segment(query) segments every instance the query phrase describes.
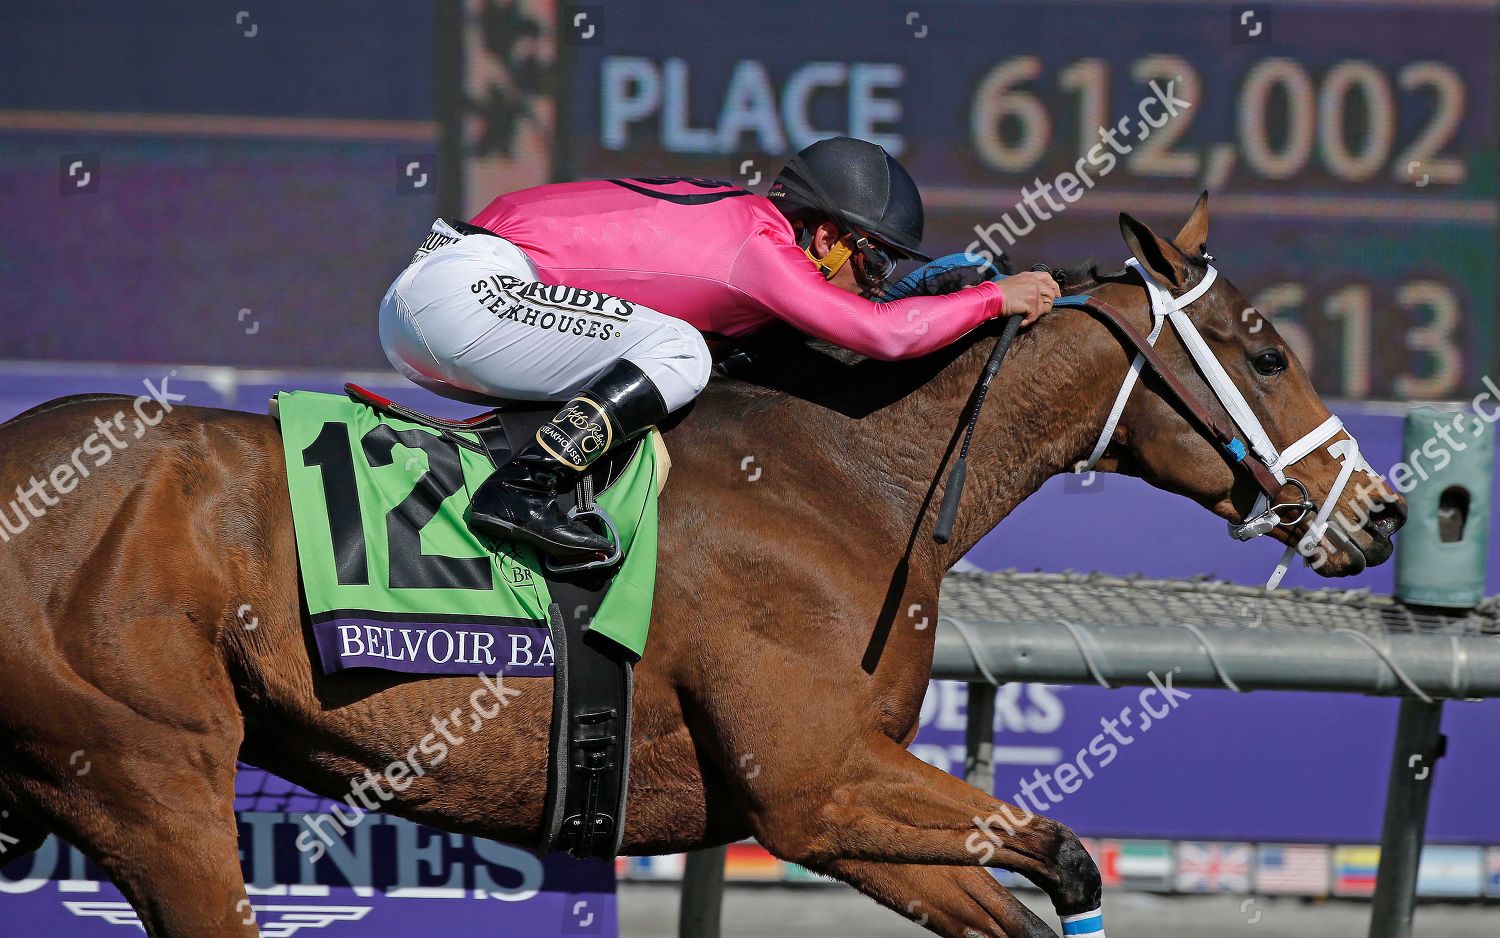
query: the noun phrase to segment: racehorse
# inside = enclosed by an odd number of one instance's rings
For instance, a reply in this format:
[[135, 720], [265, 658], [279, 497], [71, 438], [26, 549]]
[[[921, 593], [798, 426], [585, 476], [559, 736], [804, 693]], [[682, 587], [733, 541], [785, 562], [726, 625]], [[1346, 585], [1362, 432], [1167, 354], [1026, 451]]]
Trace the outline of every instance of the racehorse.
[[[909, 754], [929, 676], [940, 584], [947, 569], [1049, 477], [1076, 466], [1094, 447], [1134, 353], [1117, 326], [1079, 310], [1057, 309], [1016, 339], [982, 410], [969, 459], [968, 494], [946, 545], [931, 538], [945, 467], [958, 445], [932, 430], [960, 425], [996, 334], [984, 328], [942, 353], [912, 362], [801, 362], [799, 395], [739, 380], [719, 380], [666, 435], [675, 466], [662, 498], [658, 590], [649, 649], [637, 670], [626, 854], [680, 852], [753, 836], [773, 854], [844, 881], [941, 936], [1051, 936], [1055, 934], [979, 864], [1016, 871], [1042, 887], [1063, 916], [1098, 907], [1101, 876], [1076, 836], [1063, 824], [1037, 816], [973, 849], [979, 820], [1018, 811]], [[11, 860], [55, 833], [91, 856], [129, 899], [151, 936], [254, 935], [236, 845], [234, 778], [238, 758], [334, 799], [413, 749], [441, 715], [468, 713], [478, 680], [359, 671], [323, 675], [309, 651], [278, 425], [268, 416], [180, 405], [0, 548], [0, 672], [0, 807]], [[385, 803], [383, 810], [447, 831], [533, 845], [542, 813], [551, 692], [548, 679], [508, 679], [504, 714], [464, 740]], [[1246, 518], [1259, 494], [1250, 473], [1195, 425], [1170, 383], [1148, 370], [1127, 403], [1096, 468], [1138, 476], [1235, 522]], [[1190, 307], [1191, 318], [1274, 441], [1296, 441], [1330, 417], [1290, 348], [1222, 275]], [[46, 403], [0, 426], [0, 491], [47, 474], [129, 399], [86, 395]], [[1358, 521], [1321, 536], [1319, 573], [1337, 577], [1386, 561], [1406, 508], [1378, 479], [1360, 496], [1339, 484], [1338, 510]], [[1177, 295], [1206, 280], [1207, 204], [1203, 199], [1172, 242], [1127, 215], [1120, 218], [1126, 244], [1142, 268]], [[1064, 285], [1113, 306], [1142, 333], [1151, 326], [1143, 279], [1089, 269], [1067, 274]], [[1173, 380], [1224, 415], [1183, 345], [1168, 331], [1156, 347]], [[1341, 462], [1320, 447], [1297, 463], [1297, 477], [1315, 502], [1333, 490]], [[1304, 510], [1270, 535], [1295, 544], [1310, 525]], [[74, 768], [82, 750], [93, 770]]]

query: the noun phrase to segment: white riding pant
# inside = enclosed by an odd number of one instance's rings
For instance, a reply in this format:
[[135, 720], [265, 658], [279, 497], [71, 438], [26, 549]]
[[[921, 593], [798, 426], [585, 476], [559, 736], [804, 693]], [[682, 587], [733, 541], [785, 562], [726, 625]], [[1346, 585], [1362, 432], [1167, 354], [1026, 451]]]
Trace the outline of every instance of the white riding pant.
[[488, 398], [565, 401], [620, 358], [632, 362], [656, 385], [669, 411], [685, 406], [701, 392], [710, 377], [711, 357], [702, 335], [692, 325], [650, 308], [613, 296], [571, 286], [541, 284], [534, 265], [522, 250], [501, 237], [481, 234], [463, 236], [439, 220], [415, 258], [390, 287], [380, 306], [380, 338], [389, 360], [410, 380], [439, 394], [476, 403]]

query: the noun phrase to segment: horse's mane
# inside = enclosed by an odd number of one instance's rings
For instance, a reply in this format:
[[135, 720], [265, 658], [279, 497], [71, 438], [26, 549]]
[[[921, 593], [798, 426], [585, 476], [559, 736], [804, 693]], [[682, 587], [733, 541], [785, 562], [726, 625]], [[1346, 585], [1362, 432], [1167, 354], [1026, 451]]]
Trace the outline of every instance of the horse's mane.
[[1123, 266], [1114, 270], [1104, 271], [1091, 257], [1080, 264], [1069, 267], [1059, 268], [1054, 271], [1054, 277], [1058, 282], [1063, 295], [1080, 294], [1096, 288], [1105, 283], [1126, 282], [1134, 277], [1129, 268]]
[[[809, 337], [786, 325], [772, 326], [739, 342], [739, 353], [728, 370], [716, 369], [715, 386], [737, 394], [761, 396], [772, 394], [799, 398], [857, 418], [903, 398], [934, 379], [945, 367], [980, 343], [999, 335], [1004, 319], [994, 319], [946, 347], [920, 358], [891, 362], [873, 360]], [[1107, 271], [1092, 259], [1052, 271], [1064, 295], [1086, 293], [1106, 283], [1140, 283], [1135, 273], [1125, 266]], [[1211, 259], [1205, 250], [1185, 255], [1190, 266], [1205, 269]], [[1012, 354], [1027, 344], [1023, 333]]]
[[980, 343], [999, 334], [1001, 321], [997, 320], [975, 329], [952, 344], [923, 357], [898, 361], [878, 361], [803, 334], [789, 326], [774, 325], [740, 341], [735, 353], [717, 368], [710, 387], [737, 397], [785, 396], [800, 399], [858, 418], [897, 401], [932, 381], [942, 370]]
[[103, 393], [92, 392], [69, 395], [40, 403], [0, 423], [0, 428], [13, 426], [54, 410], [75, 405], [105, 400], [130, 401], [130, 396], [113, 393]]
[[[1055, 270], [1054, 275], [1064, 295], [1083, 293], [1107, 283], [1138, 283], [1138, 278], [1128, 267], [1122, 266], [1114, 270], [1103, 270], [1091, 257], [1080, 264]], [[1213, 257], [1204, 251], [1186, 254], [1185, 258], [1190, 266], [1205, 269]]]

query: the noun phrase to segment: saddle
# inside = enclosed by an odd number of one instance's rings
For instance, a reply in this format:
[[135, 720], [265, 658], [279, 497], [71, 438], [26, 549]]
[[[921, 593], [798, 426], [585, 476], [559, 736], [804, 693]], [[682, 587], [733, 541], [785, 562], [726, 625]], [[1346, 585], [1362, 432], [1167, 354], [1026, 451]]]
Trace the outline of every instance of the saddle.
[[[548, 610], [548, 626], [555, 651], [554, 690], [547, 773], [547, 794], [537, 848], [540, 856], [562, 848], [578, 858], [614, 859], [623, 836], [629, 768], [634, 655], [616, 643], [592, 633], [590, 627], [619, 561], [619, 540], [608, 517], [599, 510], [593, 498], [611, 485], [628, 466], [646, 437], [603, 455], [560, 500], [563, 507], [598, 519], [611, 532], [616, 548], [614, 556], [567, 566], [543, 565], [552, 602]], [[526, 444], [556, 412], [556, 403], [508, 403], [466, 420], [448, 420], [424, 414], [353, 384], [346, 384], [345, 391], [353, 399], [392, 416], [436, 430], [459, 446], [484, 453], [495, 466]]]

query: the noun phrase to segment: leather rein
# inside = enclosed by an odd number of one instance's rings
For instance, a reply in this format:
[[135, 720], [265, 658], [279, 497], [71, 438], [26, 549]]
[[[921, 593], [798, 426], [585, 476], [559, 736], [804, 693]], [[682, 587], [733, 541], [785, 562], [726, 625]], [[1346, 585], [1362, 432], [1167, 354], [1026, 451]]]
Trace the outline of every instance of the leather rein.
[[[1208, 408], [1174, 373], [1158, 351], [1124, 313], [1105, 301], [1089, 295], [1062, 297], [1054, 306], [1081, 308], [1112, 324], [1135, 353], [1141, 356], [1155, 376], [1166, 385], [1173, 398], [1185, 408], [1194, 424], [1223, 449], [1232, 462], [1244, 466], [1264, 494], [1274, 499], [1285, 487], [1260, 458], [1246, 449], [1235, 428]], [[1091, 468], [1091, 463], [1082, 468]]]
[[[1074, 471], [1090, 471], [1108, 448], [1141, 371], [1148, 366], [1187, 413], [1192, 424], [1218, 445], [1231, 467], [1243, 466], [1260, 490], [1248, 519], [1229, 523], [1229, 532], [1236, 540], [1250, 540], [1281, 528], [1293, 528], [1313, 512], [1317, 514], [1298, 543], [1288, 545], [1265, 587], [1275, 590], [1299, 550], [1309, 551], [1321, 541], [1334, 508], [1355, 470], [1375, 474], [1360, 453], [1358, 444], [1336, 416], [1331, 416], [1280, 451], [1271, 441], [1259, 419], [1187, 315], [1185, 309], [1205, 295], [1218, 275], [1211, 264], [1198, 284], [1175, 297], [1133, 258], [1126, 265], [1140, 277], [1148, 293], [1153, 324], [1150, 335], [1143, 334], [1126, 315], [1109, 303], [1087, 294], [1059, 297], [1053, 308], [1079, 308], [1109, 323], [1135, 353], [1092, 454], [1076, 466]], [[966, 475], [969, 446], [987, 390], [1016, 332], [1017, 318], [1011, 319], [996, 344], [972, 398], [963, 445], [951, 471], [934, 534], [937, 543], [948, 543]], [[1220, 417], [1174, 373], [1155, 347], [1155, 341], [1169, 322], [1201, 374], [1229, 419]], [[1307, 485], [1285, 471], [1330, 442], [1326, 450], [1343, 465], [1321, 507], [1312, 499]], [[1297, 490], [1297, 501], [1275, 501], [1290, 486]], [[1341, 432], [1349, 439], [1334, 441]]]
[[[1078, 469], [1091, 469], [1108, 447], [1142, 367], [1149, 365], [1198, 427], [1219, 445], [1231, 465], [1243, 466], [1261, 490], [1247, 520], [1229, 523], [1229, 534], [1241, 542], [1300, 524], [1311, 513], [1317, 513], [1298, 543], [1288, 545], [1265, 586], [1272, 591], [1280, 584], [1297, 552], [1313, 551], [1326, 533], [1331, 514], [1355, 470], [1376, 476], [1338, 417], [1332, 415], [1280, 451], [1270, 439], [1258, 417], [1185, 311], [1206, 294], [1217, 278], [1217, 270], [1209, 263], [1199, 284], [1175, 296], [1140, 263], [1131, 258], [1126, 265], [1140, 277], [1148, 293], [1153, 324], [1150, 335], [1144, 335], [1116, 308], [1091, 296], [1061, 298], [1055, 305], [1077, 306], [1112, 323], [1137, 352], [1094, 449]], [[1208, 408], [1175, 374], [1155, 349], [1154, 343], [1169, 322], [1228, 417], [1228, 423]], [[1324, 446], [1329, 454], [1343, 465], [1320, 507], [1311, 497], [1307, 485], [1286, 471]], [[1289, 487], [1296, 488], [1299, 500], [1279, 503], [1275, 500]]]

